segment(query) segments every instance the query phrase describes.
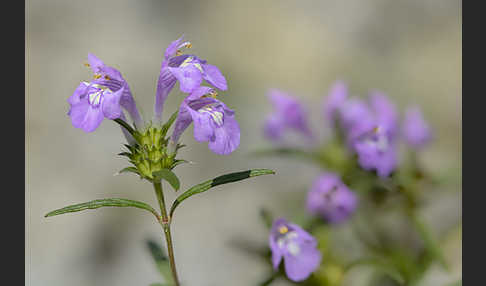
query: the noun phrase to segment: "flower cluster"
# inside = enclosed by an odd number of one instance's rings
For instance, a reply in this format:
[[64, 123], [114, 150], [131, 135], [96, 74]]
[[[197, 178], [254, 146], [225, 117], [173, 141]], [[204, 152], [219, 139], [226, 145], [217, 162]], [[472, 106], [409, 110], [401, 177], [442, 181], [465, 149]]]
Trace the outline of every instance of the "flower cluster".
[[[151, 172], [161, 168], [172, 168], [174, 153], [178, 148], [180, 136], [190, 124], [194, 121], [194, 138], [200, 142], [208, 142], [209, 147], [214, 153], [226, 155], [232, 153], [240, 144], [240, 128], [234, 116], [234, 111], [229, 108], [217, 98], [218, 93], [215, 89], [227, 90], [227, 83], [225, 78], [217, 67], [212, 65], [192, 54], [184, 54], [183, 49], [192, 47], [189, 42], [184, 42], [181, 37], [170, 44], [165, 52], [157, 85], [153, 121], [144, 122], [138, 110], [133, 96], [128, 84], [118, 70], [109, 66], [92, 54], [88, 54], [88, 65], [94, 74], [93, 78], [90, 82], [82, 81], [68, 100], [70, 107], [68, 114], [74, 127], [90, 132], [96, 130], [104, 118], [126, 123], [127, 118], [124, 112], [128, 112], [134, 127], [125, 124], [122, 128], [129, 144], [130, 160], [144, 177], [151, 177]], [[187, 95], [183, 100], [178, 111], [174, 131], [169, 139], [165, 137], [168, 127], [164, 129], [161, 122], [164, 103], [178, 81], [180, 85], [180, 90]], [[207, 82], [210, 86], [202, 86], [203, 80]]]
[[[373, 90], [367, 100], [349, 96], [348, 86], [343, 82], [339, 81], [332, 85], [328, 95], [323, 102], [322, 109], [325, 122], [335, 131], [336, 140], [327, 140], [321, 149], [298, 151], [307, 154], [306, 158], [316, 160], [326, 171], [322, 173], [314, 180], [307, 194], [306, 209], [308, 213], [323, 220], [328, 225], [342, 224], [349, 220], [358, 209], [358, 194], [348, 186], [360, 186], [359, 178], [364, 176], [357, 172], [357, 166], [369, 174], [367, 181], [372, 183], [376, 179], [389, 178], [398, 167], [398, 147], [402, 139], [410, 147], [416, 151], [431, 140], [431, 132], [418, 107], [409, 108], [401, 125], [397, 107], [381, 92]], [[278, 268], [281, 257], [284, 257], [286, 274], [288, 278], [294, 281], [304, 280], [319, 267], [321, 256], [316, 248], [317, 241], [307, 232], [295, 224], [291, 224], [283, 219], [276, 219], [270, 231], [270, 245], [274, 270]], [[307, 109], [298, 99], [280, 90], [272, 89], [267, 94], [274, 111], [266, 117], [263, 130], [265, 137], [274, 143], [283, 141], [283, 135], [287, 130], [292, 130], [309, 139], [314, 139], [313, 133], [309, 127]]]
[[[194, 138], [199, 142], [207, 142], [209, 149], [216, 154], [227, 155], [236, 150], [240, 143], [240, 127], [235, 118], [235, 112], [218, 98], [218, 91], [228, 90], [226, 79], [217, 67], [194, 55], [184, 53], [185, 49], [191, 48], [192, 44], [181, 37], [169, 45], [164, 54], [156, 90], [153, 120], [144, 121], [137, 107], [129, 85], [120, 72], [113, 67], [107, 65], [94, 55], [89, 54], [86, 66], [91, 68], [94, 75], [92, 81], [82, 81], [68, 100], [70, 107], [67, 113], [73, 126], [87, 132], [94, 132], [106, 118], [119, 124], [128, 144], [124, 144], [127, 150], [118, 154], [127, 158], [132, 165], [121, 170], [117, 174], [128, 172], [135, 173], [141, 178], [152, 183], [160, 209], [160, 213], [148, 203], [122, 198], [105, 198], [72, 205], [49, 212], [44, 217], [105, 207], [133, 207], [147, 211], [154, 215], [163, 230], [167, 248], [167, 258], [155, 242], [150, 241], [148, 245], [164, 279], [164, 285], [181, 285], [177, 271], [170, 227], [176, 207], [191, 196], [205, 192], [214, 187], [263, 175], [276, 174], [272, 169], [253, 169], [237, 172], [227, 173], [195, 185], [173, 199], [169, 210], [164, 197], [163, 182], [167, 183], [176, 191], [180, 190], [181, 183], [178, 177], [172, 170], [178, 165], [189, 161], [176, 158], [179, 149], [186, 145], [180, 143], [181, 134], [194, 122]], [[166, 121], [161, 122], [165, 103], [177, 83], [184, 96], [179, 106]], [[302, 237], [298, 239], [298, 243], [290, 247], [289, 251], [295, 255], [301, 252], [300, 245]], [[173, 125], [172, 133], [168, 134]], [[301, 253], [306, 253], [305, 247]]]

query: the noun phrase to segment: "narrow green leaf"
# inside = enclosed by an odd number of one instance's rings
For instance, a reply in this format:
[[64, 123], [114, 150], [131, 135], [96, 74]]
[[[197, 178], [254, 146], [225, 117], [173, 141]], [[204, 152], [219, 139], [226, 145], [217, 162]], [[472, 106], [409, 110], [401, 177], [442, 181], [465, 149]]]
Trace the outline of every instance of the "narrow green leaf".
[[128, 152], [123, 152], [116, 154], [120, 156], [125, 156], [129, 158], [130, 158], [132, 154]]
[[173, 190], [178, 191], [180, 187], [180, 182], [177, 176], [171, 171], [167, 169], [162, 169], [162, 170], [154, 172], [151, 174], [155, 177], [153, 178], [162, 179], [163, 179], [170, 183], [170, 185], [175, 189]]
[[114, 121], [127, 130], [131, 135], [135, 137], [134, 135], [135, 131], [128, 123], [119, 118], [115, 119], [114, 120]]
[[178, 115], [178, 110], [174, 112], [169, 119], [162, 127], [162, 133], [164, 137], [169, 129], [176, 119]]
[[181, 164], [187, 163], [191, 163], [189, 161], [181, 159], [178, 159], [177, 161], [176, 159], [172, 165], [172, 169]]
[[234, 182], [253, 177], [262, 175], [275, 174], [274, 170], [264, 169], [254, 169], [245, 171], [232, 173], [223, 175], [211, 180], [209, 180], [194, 186], [179, 196], [174, 202], [171, 207], [170, 214], [171, 218], [176, 208], [181, 202], [190, 197], [196, 194], [204, 192], [208, 190], [213, 187], [220, 185]]
[[153, 258], [160, 273], [163, 277], [166, 282], [172, 282], [173, 280], [171, 275], [171, 271], [169, 261], [163, 250], [160, 246], [159, 244], [154, 241], [150, 239], [146, 241], [147, 246]]
[[107, 199], [100, 199], [78, 204], [72, 205], [59, 209], [50, 212], [45, 215], [45, 217], [49, 217], [62, 214], [73, 212], [77, 212], [89, 209], [96, 209], [102, 207], [133, 207], [146, 210], [152, 213], [159, 221], [159, 216], [157, 212], [149, 205], [145, 203], [138, 201], [131, 200], [119, 198], [111, 198]]
[[123, 169], [118, 172], [118, 174], [127, 173], [134, 173], [138, 175], [140, 175], [140, 174], [137, 168], [133, 167], [127, 167]]
[[123, 144], [130, 152], [134, 153], [135, 149], [135, 147], [128, 144]]
[[179, 142], [176, 147], [176, 151], [177, 151], [182, 148], [186, 147], [188, 145], [183, 144], [179, 144]]

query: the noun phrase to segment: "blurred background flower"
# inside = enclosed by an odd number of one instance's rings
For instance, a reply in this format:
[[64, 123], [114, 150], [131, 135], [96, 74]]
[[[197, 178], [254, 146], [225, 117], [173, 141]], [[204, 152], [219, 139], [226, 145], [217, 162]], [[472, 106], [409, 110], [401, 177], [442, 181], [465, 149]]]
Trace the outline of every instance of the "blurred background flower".
[[[82, 65], [91, 52], [122, 72], [144, 118], [151, 118], [158, 76], [166, 45], [183, 34], [193, 45], [192, 50], [220, 69], [227, 79], [228, 89], [221, 95], [228, 108], [233, 109], [241, 130], [241, 146], [227, 158], [216, 154], [192, 139], [192, 127], [180, 139], [189, 146], [180, 153], [196, 163], [179, 167], [182, 189], [225, 172], [258, 167], [276, 169], [276, 176], [229, 186], [225, 192], [207, 194], [184, 204], [174, 221], [173, 233], [179, 271], [185, 285], [252, 285], [260, 281], [266, 264], [232, 246], [231, 238], [247, 236], [256, 242], [267, 241], [269, 233], [259, 220], [258, 208], [265, 205], [278, 215], [289, 217], [303, 213], [306, 192], [321, 170], [311, 165], [279, 158], [261, 158], [249, 156], [250, 152], [269, 144], [263, 137], [261, 126], [270, 107], [265, 95], [268, 89], [274, 87], [291, 92], [310, 108], [311, 127], [325, 137], [330, 132], [319, 104], [338, 78], [348, 83], [348, 95], [365, 97], [371, 87], [381, 90], [402, 110], [407, 106], [418, 105], [434, 132], [434, 141], [420, 153], [420, 163], [428, 170], [433, 170], [443, 184], [430, 194], [437, 202], [423, 210], [423, 216], [444, 241], [445, 256], [451, 267], [451, 273], [445, 273], [440, 267], [432, 268], [422, 285], [445, 284], [461, 276], [461, 227], [451, 232], [443, 232], [461, 220], [462, 53], [461, 0], [353, 1], [176, 1], [94, 1], [28, 0], [26, 7], [26, 285], [147, 285], [161, 279], [143, 242], [145, 238], [162, 239], [159, 228], [147, 215], [136, 210], [108, 209], [48, 219], [42, 217], [47, 211], [72, 203], [107, 197], [124, 197], [156, 203], [150, 184], [143, 184], [129, 175], [111, 176], [125, 166], [125, 159], [115, 155], [122, 150], [121, 143], [124, 139], [117, 126], [106, 121], [95, 133], [87, 134], [71, 126], [66, 99], [71, 95], [81, 79], [91, 77], [90, 71]], [[357, 269], [343, 279], [343, 285], [363, 285], [363, 272]], [[184, 96], [178, 90], [165, 103], [164, 110], [176, 110]], [[391, 214], [376, 219], [394, 222], [397, 231], [404, 225]], [[349, 229], [342, 227], [336, 233], [345, 243], [350, 236]], [[398, 232], [397, 240], [411, 238]], [[169, 194], [167, 200], [172, 200], [175, 194]]]

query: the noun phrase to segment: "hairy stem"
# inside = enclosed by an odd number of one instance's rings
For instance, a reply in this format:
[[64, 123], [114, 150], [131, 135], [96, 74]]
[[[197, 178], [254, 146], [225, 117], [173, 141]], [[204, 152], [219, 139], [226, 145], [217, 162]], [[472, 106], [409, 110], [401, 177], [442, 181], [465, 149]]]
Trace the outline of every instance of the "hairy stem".
[[173, 247], [170, 228], [170, 220], [167, 215], [162, 187], [161, 182], [159, 181], [153, 183], [160, 207], [162, 220], [160, 222], [164, 231], [167, 247], [169, 259], [170, 266], [175, 286], [180, 286], [177, 273], [176, 267]]

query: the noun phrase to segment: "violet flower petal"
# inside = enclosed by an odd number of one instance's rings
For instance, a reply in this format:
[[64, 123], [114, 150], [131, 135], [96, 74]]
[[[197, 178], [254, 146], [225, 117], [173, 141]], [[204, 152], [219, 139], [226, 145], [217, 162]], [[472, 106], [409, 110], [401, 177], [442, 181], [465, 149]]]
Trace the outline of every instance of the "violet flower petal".
[[228, 115], [228, 113], [225, 113], [225, 120], [224, 125], [220, 127], [216, 127], [214, 130], [214, 139], [210, 141], [208, 145], [210, 150], [217, 154], [223, 155], [227, 155], [231, 153], [239, 147], [240, 141], [240, 128], [237, 121], [235, 120], [233, 116]]
[[426, 145], [431, 139], [431, 131], [429, 126], [423, 117], [422, 113], [419, 107], [415, 106], [407, 109], [405, 113], [405, 118], [403, 124], [403, 135], [406, 143], [412, 148], [419, 149]]
[[122, 113], [120, 102], [124, 89], [123, 87], [117, 91], [113, 93], [109, 93], [105, 94], [102, 104], [102, 110], [105, 117], [109, 119], [116, 119], [120, 117]]
[[188, 65], [184, 67], [175, 68], [169, 67], [169, 71], [179, 80], [180, 84], [180, 90], [183, 92], [188, 93], [192, 92], [195, 88], [199, 87], [202, 82], [203, 78], [202, 77], [201, 72], [198, 68], [193, 65]]
[[285, 270], [288, 278], [293, 281], [297, 282], [302, 281], [308, 278], [312, 272], [313, 272], [319, 267], [322, 257], [320, 253], [312, 243], [305, 242], [300, 244], [299, 249], [299, 255], [286, 254], [284, 257], [285, 263]]
[[165, 60], [170, 60], [168, 59], [172, 57], [177, 54], [176, 53], [182, 41], [184, 36], [181, 36], [180, 38], [170, 43], [168, 47], [165, 52], [164, 56]]
[[104, 118], [103, 112], [102, 112], [101, 108], [90, 105], [86, 97], [79, 102], [71, 107], [70, 115], [73, 127], [80, 128], [86, 132], [92, 132], [100, 125]]
[[217, 67], [213, 65], [207, 64], [201, 64], [202, 68], [204, 72], [203, 74], [203, 78], [209, 83], [215, 87], [221, 90], [227, 90], [227, 82], [225, 78]]

